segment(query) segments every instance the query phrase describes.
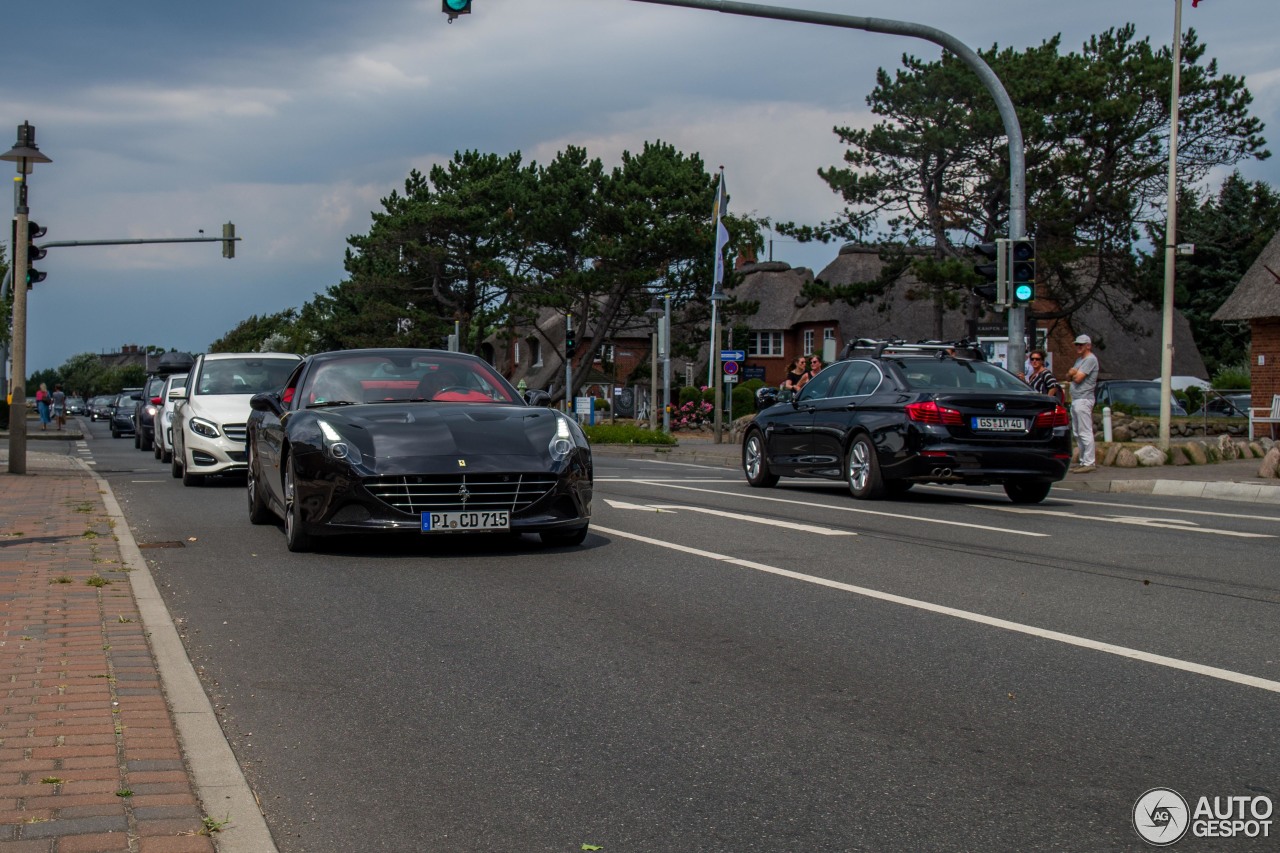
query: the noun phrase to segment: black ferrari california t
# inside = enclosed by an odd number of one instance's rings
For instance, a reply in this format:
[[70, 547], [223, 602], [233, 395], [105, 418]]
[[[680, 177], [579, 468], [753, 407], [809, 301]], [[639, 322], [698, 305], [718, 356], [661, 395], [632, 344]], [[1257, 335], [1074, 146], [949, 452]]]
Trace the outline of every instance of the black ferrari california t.
[[1053, 483], [1064, 478], [1071, 456], [1069, 414], [1054, 398], [1036, 392], [1002, 368], [983, 361], [979, 352], [968, 357], [954, 345], [880, 345], [852, 352], [853, 357], [829, 366], [806, 384], [793, 401], [777, 403], [769, 393], [763, 396], [764, 407], [745, 430], [742, 459], [747, 481], [757, 487], [775, 486], [780, 476], [815, 477], [844, 480], [854, 498], [877, 499], [904, 493], [917, 483], [1001, 485], [1014, 503], [1037, 503], [1047, 496]]
[[287, 547], [292, 551], [310, 550], [317, 535], [390, 531], [435, 536], [488, 532], [535, 533], [548, 545], [579, 545], [585, 540], [590, 519], [594, 469], [589, 443], [575, 420], [551, 409], [528, 404], [517, 390], [486, 361], [463, 353], [418, 349], [364, 349], [322, 353], [303, 359], [280, 391], [254, 395], [247, 427], [249, 516], [258, 525], [284, 519]]

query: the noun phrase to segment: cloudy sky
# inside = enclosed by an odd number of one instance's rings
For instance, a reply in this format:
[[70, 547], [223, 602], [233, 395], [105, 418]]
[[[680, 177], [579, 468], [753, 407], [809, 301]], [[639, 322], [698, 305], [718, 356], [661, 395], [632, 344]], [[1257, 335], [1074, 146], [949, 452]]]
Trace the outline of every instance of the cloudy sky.
[[[897, 67], [904, 52], [937, 59], [939, 48], [914, 39], [616, 0], [475, 0], [473, 14], [447, 25], [438, 0], [225, 0], [210, 4], [56, 0], [7, 5], [0, 134], [30, 120], [51, 163], [37, 167], [28, 190], [32, 218], [49, 229], [45, 241], [214, 236], [231, 220], [242, 238], [233, 261], [222, 258], [218, 243], [53, 249], [37, 266], [49, 275], [29, 300], [29, 369], [55, 368], [76, 352], [113, 352], [130, 343], [199, 352], [246, 317], [299, 306], [341, 279], [345, 239], [368, 230], [371, 210], [415, 168], [424, 169], [460, 150], [520, 153], [544, 163], [570, 143], [613, 166], [622, 152], [659, 138], [726, 170], [732, 210], [812, 224], [831, 217], [840, 207], [815, 170], [840, 161], [832, 126], [868, 123], [865, 101], [878, 67]], [[1072, 50], [1092, 34], [1130, 21], [1160, 46], [1172, 40], [1174, 0], [897, 0], [893, 3], [774, 0], [774, 5], [917, 22], [940, 28], [972, 46], [1031, 46], [1058, 32]], [[1186, 0], [1183, 26], [1194, 26], [1225, 73], [1245, 75], [1272, 149], [1280, 152], [1280, 50], [1276, 50], [1275, 0]], [[835, 248], [804, 246], [778, 239], [773, 258], [820, 270]], [[1242, 165], [1244, 176], [1280, 185], [1280, 157]]]

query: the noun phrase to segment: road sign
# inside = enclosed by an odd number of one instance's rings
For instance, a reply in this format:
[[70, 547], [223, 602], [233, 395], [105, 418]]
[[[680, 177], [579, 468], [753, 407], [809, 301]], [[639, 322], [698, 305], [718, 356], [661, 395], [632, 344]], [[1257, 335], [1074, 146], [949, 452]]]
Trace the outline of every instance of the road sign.
[[722, 350], [720, 353], [720, 360], [724, 362], [731, 362], [744, 361], [746, 356], [745, 351], [741, 350]]
[[739, 363], [736, 361], [725, 361], [722, 366], [724, 373], [728, 376], [734, 376], [735, 380], [739, 367]]
[[[723, 378], [723, 382], [726, 384], [732, 384], [736, 383], [739, 379], [738, 375], [734, 373], [726, 373]], [[728, 364], [734, 364], [733, 362]], [[727, 364], [726, 367], [730, 365]]]

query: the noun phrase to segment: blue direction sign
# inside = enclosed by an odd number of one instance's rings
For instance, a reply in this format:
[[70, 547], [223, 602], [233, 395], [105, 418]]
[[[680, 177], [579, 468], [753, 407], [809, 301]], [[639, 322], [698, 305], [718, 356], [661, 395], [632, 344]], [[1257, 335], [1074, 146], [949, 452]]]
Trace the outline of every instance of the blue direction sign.
[[746, 356], [745, 351], [741, 350], [722, 350], [720, 353], [720, 361], [744, 361]]

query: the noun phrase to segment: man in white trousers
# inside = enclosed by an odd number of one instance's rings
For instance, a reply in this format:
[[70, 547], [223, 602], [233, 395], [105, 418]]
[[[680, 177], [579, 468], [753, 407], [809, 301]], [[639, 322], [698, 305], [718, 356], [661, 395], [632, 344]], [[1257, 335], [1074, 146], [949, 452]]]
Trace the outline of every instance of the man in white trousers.
[[1095, 393], [1099, 368], [1098, 359], [1093, 355], [1091, 337], [1082, 333], [1074, 340], [1078, 358], [1066, 375], [1071, 383], [1071, 415], [1072, 427], [1080, 452], [1077, 466], [1072, 469], [1077, 474], [1095, 470], [1096, 462], [1093, 417], [1092, 413], [1095, 402]]

